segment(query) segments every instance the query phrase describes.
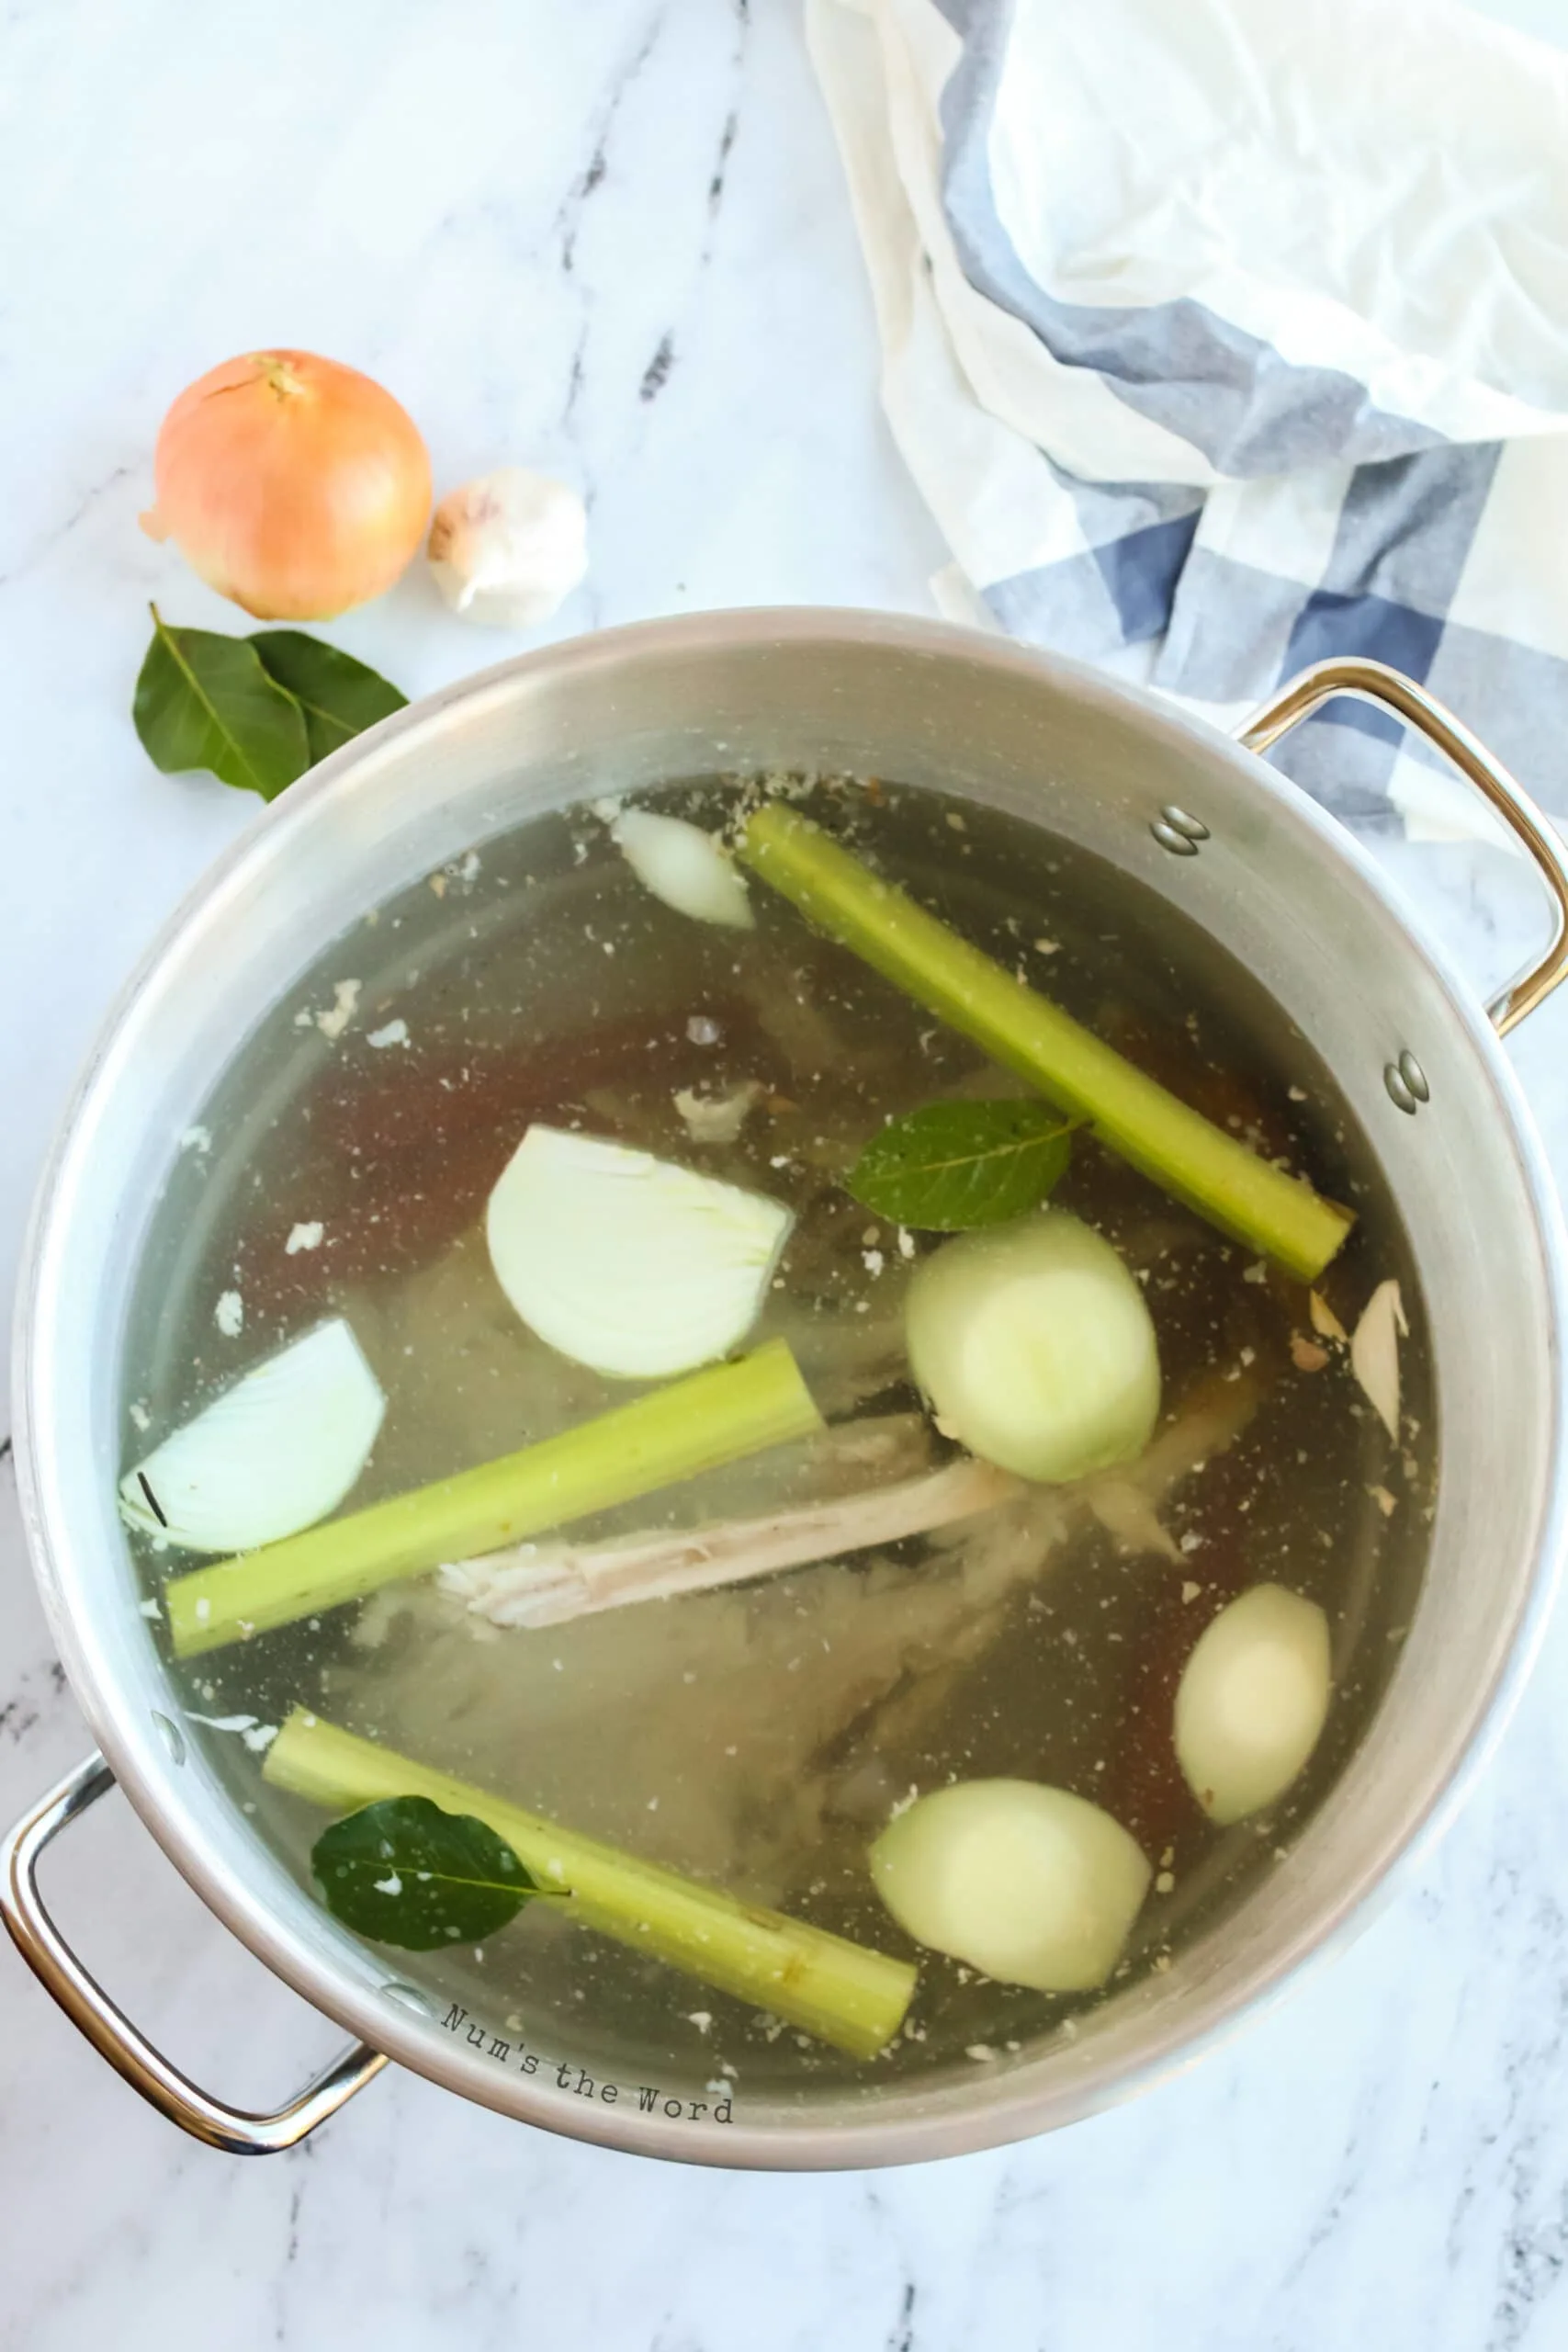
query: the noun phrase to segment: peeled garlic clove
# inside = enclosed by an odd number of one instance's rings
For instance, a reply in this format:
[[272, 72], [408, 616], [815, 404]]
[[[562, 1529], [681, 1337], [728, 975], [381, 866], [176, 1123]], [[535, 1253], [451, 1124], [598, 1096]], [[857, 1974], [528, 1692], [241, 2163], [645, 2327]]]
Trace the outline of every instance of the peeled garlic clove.
[[1213, 1820], [1225, 1826], [1274, 1802], [1294, 1781], [1313, 1752], [1325, 1722], [1331, 1694], [1329, 1627], [1322, 1608], [1272, 1582], [1254, 1586], [1226, 1606], [1203, 1632], [1184, 1668], [1175, 1702], [1174, 1734], [1178, 1760], [1193, 1793]]
[[655, 1378], [687, 1371], [725, 1355], [745, 1337], [760, 1312], [794, 1220], [788, 1208], [771, 1199], [611, 1142], [536, 1125], [531, 1127], [491, 1194], [486, 1234], [495, 1274], [518, 1314], [549, 1346], [609, 1377]]
[[655, 896], [680, 913], [721, 926], [750, 929], [756, 925], [744, 877], [723, 845], [705, 830], [685, 820], [634, 808], [616, 814], [609, 825], [612, 836], [638, 880]]
[[525, 630], [550, 617], [587, 571], [586, 512], [581, 499], [567, 484], [519, 467], [503, 467], [464, 484], [445, 497], [435, 511], [427, 543], [427, 559], [443, 598], [461, 616], [479, 626]]
[[291, 1535], [330, 1514], [355, 1484], [374, 1445], [385, 1410], [385, 1397], [348, 1324], [340, 1318], [321, 1325], [259, 1363], [127, 1474], [120, 1483], [120, 1515], [133, 1527], [190, 1551], [237, 1554]]

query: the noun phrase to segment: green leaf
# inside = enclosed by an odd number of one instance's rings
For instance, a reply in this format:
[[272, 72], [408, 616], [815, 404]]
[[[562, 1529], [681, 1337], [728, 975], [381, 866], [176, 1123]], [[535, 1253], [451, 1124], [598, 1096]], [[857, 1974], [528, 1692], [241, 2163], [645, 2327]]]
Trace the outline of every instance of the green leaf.
[[226, 783], [272, 799], [312, 764], [407, 702], [401, 693], [367, 665], [300, 630], [280, 629], [254, 632], [247, 640], [202, 630], [169, 628], [153, 605], [154, 635], [138, 680], [132, 709], [138, 734], [155, 764], [168, 774], [207, 768]]
[[410, 1950], [432, 1950], [460, 1942], [473, 1944], [508, 1924], [525, 1900], [542, 1890], [514, 1852], [486, 1823], [471, 1815], [448, 1814], [426, 1797], [406, 1796], [370, 1804], [328, 1827], [312, 1849], [311, 1866], [331, 1912], [357, 1933], [380, 1942]]
[[874, 1213], [898, 1225], [927, 1230], [953, 1231], [1006, 1221], [1026, 1213], [1047, 1196], [1068, 1166], [1071, 1130], [1081, 1123], [1040, 1102], [1022, 1100], [931, 1104], [888, 1125], [869, 1143], [844, 1181], [854, 1198]]
[[168, 628], [153, 605], [154, 634], [137, 682], [132, 712], [138, 735], [155, 765], [167, 774], [207, 768], [225, 783], [271, 800], [311, 764], [306, 723], [299, 704], [271, 678], [253, 647], [244, 640], [208, 631]]
[[297, 700], [303, 713], [312, 764], [382, 718], [407, 706], [407, 697], [367, 664], [305, 632], [282, 628], [254, 632], [249, 639], [268, 675]]

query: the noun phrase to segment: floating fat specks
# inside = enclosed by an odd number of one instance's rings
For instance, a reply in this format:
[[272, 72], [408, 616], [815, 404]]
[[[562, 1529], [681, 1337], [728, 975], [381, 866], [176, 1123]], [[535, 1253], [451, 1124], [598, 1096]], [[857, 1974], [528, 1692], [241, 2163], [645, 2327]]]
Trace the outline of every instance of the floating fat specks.
[[277, 1736], [280, 1725], [265, 1724], [252, 1714], [238, 1713], [219, 1717], [192, 1712], [187, 1719], [213, 1729], [239, 1735], [246, 1747], [254, 1753], [263, 1754]]
[[722, 1094], [703, 1094], [694, 1090], [680, 1090], [673, 1094], [674, 1106], [695, 1145], [728, 1145], [737, 1141], [748, 1117], [767, 1091], [761, 1081], [747, 1079]]
[[120, 1482], [120, 1511], [128, 1524], [187, 1551], [220, 1554], [250, 1550], [299, 1532], [333, 1510], [358, 1480], [378, 1435], [385, 1409], [384, 1396], [348, 1324], [340, 1318], [321, 1325], [257, 1365], [130, 1470]]

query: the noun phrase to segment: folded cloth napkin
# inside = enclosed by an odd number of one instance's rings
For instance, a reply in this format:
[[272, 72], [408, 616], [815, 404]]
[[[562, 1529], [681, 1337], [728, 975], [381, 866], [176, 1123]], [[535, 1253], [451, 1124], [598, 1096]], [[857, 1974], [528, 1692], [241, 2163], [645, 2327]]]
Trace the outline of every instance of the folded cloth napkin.
[[[884, 401], [897, 440], [955, 558], [933, 586], [944, 609], [1070, 653], [1141, 674], [1225, 726], [1311, 661], [1368, 653], [1431, 685], [1551, 808], [1568, 813], [1568, 55], [1436, 0], [808, 0], [808, 36], [847, 169], [881, 326]], [[1283, 763], [1328, 806], [1364, 825], [1398, 809], [1413, 835], [1482, 834], [1492, 828], [1477, 799], [1381, 715], [1344, 701], [1290, 740]]]

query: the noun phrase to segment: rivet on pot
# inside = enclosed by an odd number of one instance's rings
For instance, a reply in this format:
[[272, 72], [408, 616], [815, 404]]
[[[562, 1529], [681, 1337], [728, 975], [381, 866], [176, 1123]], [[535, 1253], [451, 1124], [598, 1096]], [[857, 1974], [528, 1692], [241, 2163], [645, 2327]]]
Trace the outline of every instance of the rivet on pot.
[[1430, 1087], [1421, 1065], [1409, 1049], [1403, 1049], [1396, 1062], [1386, 1064], [1383, 1076], [1386, 1091], [1396, 1106], [1413, 1116], [1421, 1104], [1430, 1100]]
[[1190, 856], [1197, 854], [1199, 844], [1210, 838], [1209, 830], [1202, 821], [1174, 805], [1167, 805], [1150, 827], [1152, 837], [1173, 855]]
[[156, 1710], [152, 1710], [152, 1719], [162, 1738], [172, 1762], [176, 1766], [183, 1766], [186, 1758], [186, 1747], [183, 1732], [169, 1717]]

